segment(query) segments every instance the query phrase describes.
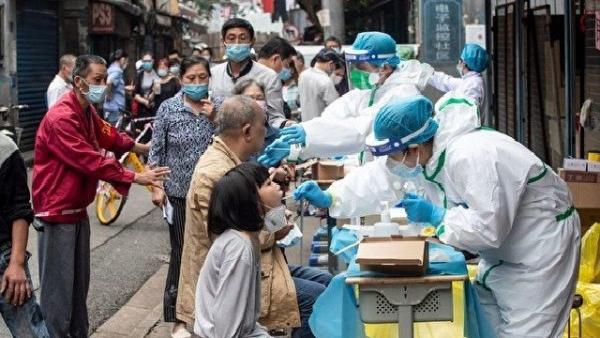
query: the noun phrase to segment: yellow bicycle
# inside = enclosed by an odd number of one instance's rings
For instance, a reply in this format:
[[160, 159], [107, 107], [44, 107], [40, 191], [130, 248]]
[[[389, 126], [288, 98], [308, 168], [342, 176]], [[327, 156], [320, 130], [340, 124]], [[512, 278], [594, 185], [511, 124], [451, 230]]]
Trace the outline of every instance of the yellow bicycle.
[[[95, 201], [96, 216], [99, 222], [103, 225], [109, 225], [116, 221], [124, 207], [127, 200], [127, 196], [123, 196], [109, 183], [104, 181], [100, 181], [97, 189]], [[136, 130], [135, 126], [139, 123], [145, 123], [143, 131], [135, 138], [137, 142], [149, 141], [151, 134], [153, 117], [146, 118], [130, 119], [128, 114], [124, 112], [124, 116], [117, 123], [116, 127], [122, 131], [125, 120], [129, 119], [129, 122], [124, 130], [131, 134], [131, 130]], [[119, 161], [123, 166], [132, 170], [137, 173], [144, 172], [144, 164], [137, 154], [131, 152], [127, 152], [121, 156]], [[147, 185], [147, 189], [152, 193], [152, 187]], [[115, 155], [107, 151], [107, 156], [113, 156]]]

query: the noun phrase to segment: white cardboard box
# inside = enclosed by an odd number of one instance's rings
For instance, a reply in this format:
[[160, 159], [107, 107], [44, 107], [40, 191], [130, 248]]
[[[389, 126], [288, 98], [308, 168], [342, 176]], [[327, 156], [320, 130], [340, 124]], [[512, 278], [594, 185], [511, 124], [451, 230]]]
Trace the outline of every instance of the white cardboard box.
[[579, 159], [575, 159], [565, 158], [563, 164], [563, 168], [566, 170], [583, 171], [587, 171], [587, 160]]
[[587, 166], [587, 171], [590, 172], [600, 172], [600, 162], [590, 161], [588, 161]]

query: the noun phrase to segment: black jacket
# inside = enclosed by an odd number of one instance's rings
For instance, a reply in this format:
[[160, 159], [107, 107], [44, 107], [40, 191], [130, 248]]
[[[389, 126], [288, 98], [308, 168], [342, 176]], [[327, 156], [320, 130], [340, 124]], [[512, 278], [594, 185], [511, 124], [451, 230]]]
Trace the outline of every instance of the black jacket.
[[0, 232], [0, 245], [11, 241], [12, 237], [12, 222], [18, 219], [24, 219], [30, 224], [33, 219], [33, 211], [30, 202], [30, 194], [27, 182], [27, 173], [24, 162], [16, 145], [9, 137], [0, 132]]

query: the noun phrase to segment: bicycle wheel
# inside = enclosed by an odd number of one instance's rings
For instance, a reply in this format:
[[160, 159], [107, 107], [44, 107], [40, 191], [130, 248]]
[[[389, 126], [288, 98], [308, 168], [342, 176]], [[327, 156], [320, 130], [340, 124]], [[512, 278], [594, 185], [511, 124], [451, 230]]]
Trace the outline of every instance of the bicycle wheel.
[[95, 201], [97, 220], [103, 225], [109, 225], [115, 221], [119, 216], [128, 198], [119, 194], [109, 183], [101, 181], [98, 188]]

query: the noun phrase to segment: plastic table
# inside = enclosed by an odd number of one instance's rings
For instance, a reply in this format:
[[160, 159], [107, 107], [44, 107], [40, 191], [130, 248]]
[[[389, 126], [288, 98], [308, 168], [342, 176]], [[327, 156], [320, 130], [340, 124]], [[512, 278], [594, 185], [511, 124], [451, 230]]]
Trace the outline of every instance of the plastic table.
[[441, 275], [439, 276], [407, 277], [347, 277], [346, 283], [358, 286], [359, 293], [358, 297], [361, 317], [365, 323], [398, 323], [399, 338], [413, 338], [413, 322], [442, 321], [453, 321], [452, 281], [467, 281], [468, 275]]

